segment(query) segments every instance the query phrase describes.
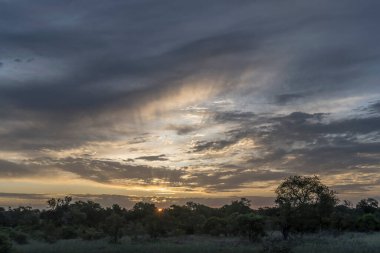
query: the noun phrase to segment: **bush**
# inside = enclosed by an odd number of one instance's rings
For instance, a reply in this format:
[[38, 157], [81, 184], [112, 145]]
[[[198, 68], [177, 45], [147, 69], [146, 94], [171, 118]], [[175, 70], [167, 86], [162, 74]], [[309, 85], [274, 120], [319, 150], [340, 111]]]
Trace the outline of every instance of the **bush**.
[[105, 237], [104, 233], [95, 229], [96, 228], [85, 228], [87, 229], [83, 229], [80, 234], [81, 239], [86, 240], [97, 240]]
[[21, 232], [15, 231], [13, 231], [11, 232], [9, 237], [18, 244], [27, 244], [28, 242], [28, 238], [26, 234]]
[[287, 241], [280, 240], [275, 238], [268, 238], [262, 242], [262, 251], [261, 249], [260, 253], [290, 253], [292, 252], [292, 248], [289, 242]]
[[221, 218], [217, 217], [210, 217], [205, 223], [203, 229], [205, 233], [215, 236], [218, 236], [227, 232], [226, 230], [226, 226], [227, 224], [225, 220]]
[[356, 224], [357, 229], [362, 232], [366, 232], [375, 231], [380, 229], [380, 222], [376, 217], [374, 214], [368, 213], [363, 215], [358, 219], [358, 220]]
[[11, 252], [12, 246], [12, 244], [8, 236], [4, 234], [0, 233], [0, 253], [7, 253]]
[[57, 228], [53, 223], [49, 222], [49, 223], [44, 224], [42, 228], [42, 235], [44, 240], [49, 243], [54, 243], [59, 239], [59, 235], [61, 234], [60, 228]]
[[68, 226], [66, 226], [62, 228], [61, 233], [61, 238], [64, 239], [74, 239], [78, 237], [78, 234], [75, 228]]
[[237, 217], [237, 221], [239, 226], [240, 233], [243, 235], [247, 235], [250, 241], [257, 241], [257, 240], [265, 235], [265, 224], [264, 219], [262, 216], [249, 213], [251, 214], [242, 214]]

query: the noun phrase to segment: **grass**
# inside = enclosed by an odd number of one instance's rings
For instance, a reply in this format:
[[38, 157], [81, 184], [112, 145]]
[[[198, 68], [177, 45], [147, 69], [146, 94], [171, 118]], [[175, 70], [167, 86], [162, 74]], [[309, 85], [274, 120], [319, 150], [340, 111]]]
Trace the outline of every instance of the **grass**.
[[230, 252], [239, 253], [258, 253], [259, 251], [258, 247], [253, 247], [251, 243], [241, 242], [237, 239], [222, 238], [198, 237], [190, 237], [184, 238], [181, 237], [177, 238], [173, 238], [157, 240], [158, 241], [132, 242], [125, 239], [119, 244], [109, 244], [107, 240], [87, 241], [77, 239], [71, 240], [62, 240], [52, 244], [34, 241], [27, 245], [15, 245], [16, 252], [25, 253], [81, 253], [85, 252], [98, 253], [148, 253], [152, 252], [157, 253], [196, 253], [194, 252], [201, 253], [226, 253]]
[[[197, 236], [177, 237], [162, 239], [155, 241], [147, 241], [131, 242], [128, 238], [124, 238], [120, 244], [110, 244], [105, 240], [89, 241], [85, 241], [77, 239], [71, 240], [62, 240], [52, 244], [35, 241], [31, 241], [28, 245], [14, 245], [15, 252], [20, 253], [80, 253], [84, 252], [95, 253], [175, 253], [179, 252], [184, 253], [226, 253], [230, 252], [235, 253], [280, 253], [284, 252], [301, 253], [376, 253], [380, 252], [380, 233], [367, 234], [355, 233], [348, 233], [335, 237], [329, 234], [323, 235], [308, 235], [301, 238], [293, 238], [289, 243], [273, 240], [272, 245], [264, 250], [262, 243], [250, 243], [245, 240], [234, 238], [218, 238], [202, 236]], [[292, 247], [291, 251], [286, 251], [287, 247], [276, 247], [278, 243]], [[267, 244], [271, 242], [271, 240], [266, 240]]]
[[321, 253], [319, 252], [328, 253], [380, 253], [380, 233], [364, 234], [366, 233], [348, 233], [343, 235], [335, 237], [327, 235], [321, 236], [307, 236], [302, 239], [302, 242], [293, 249], [293, 253]]

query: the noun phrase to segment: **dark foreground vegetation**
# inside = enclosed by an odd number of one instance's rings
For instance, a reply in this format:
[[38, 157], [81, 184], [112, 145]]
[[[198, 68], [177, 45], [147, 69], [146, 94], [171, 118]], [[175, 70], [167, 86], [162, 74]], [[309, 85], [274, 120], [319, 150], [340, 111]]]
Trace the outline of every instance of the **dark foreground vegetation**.
[[[370, 198], [361, 200], [355, 207], [348, 201], [339, 202], [334, 193], [316, 177], [308, 177], [292, 176], [283, 181], [276, 190], [275, 207], [261, 208], [257, 210], [251, 209], [249, 200], [243, 198], [218, 208], [212, 208], [201, 204], [190, 202], [183, 206], [175, 205], [160, 210], [152, 203], [136, 203], [132, 209], [128, 210], [117, 205], [106, 208], [92, 201], [79, 201], [73, 202], [71, 196], [60, 199], [51, 199], [47, 201], [48, 206], [47, 210], [41, 210], [23, 207], [5, 209], [0, 207], [0, 253], [17, 252], [176, 252], [329, 252], [380, 252], [380, 233], [374, 233], [380, 230], [380, 211], [377, 200]], [[345, 245], [339, 246], [341, 241], [346, 241]]]

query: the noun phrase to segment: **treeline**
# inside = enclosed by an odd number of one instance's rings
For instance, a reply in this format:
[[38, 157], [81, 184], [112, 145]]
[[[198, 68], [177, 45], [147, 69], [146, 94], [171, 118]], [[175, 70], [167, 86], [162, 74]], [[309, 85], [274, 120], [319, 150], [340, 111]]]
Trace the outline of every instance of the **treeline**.
[[40, 210], [29, 207], [7, 208], [0, 208], [0, 224], [2, 232], [0, 236], [0, 244], [9, 238], [18, 243], [27, 243], [29, 238], [51, 242], [62, 239], [80, 238], [86, 240], [95, 240], [108, 237], [114, 244], [123, 236], [128, 236], [134, 239], [150, 237], [154, 238], [190, 234], [207, 234], [215, 236], [239, 236], [248, 238], [252, 241], [260, 240], [269, 231], [281, 231], [285, 240], [293, 234], [318, 232], [323, 230], [338, 231], [354, 231], [367, 232], [380, 230], [380, 211], [377, 200], [370, 198], [361, 200], [355, 207], [348, 201], [339, 202], [334, 193], [321, 183], [317, 177], [309, 177], [293, 176], [284, 180], [276, 190], [277, 196], [274, 207], [260, 208], [254, 211], [250, 206], [250, 201], [244, 198], [234, 201], [219, 208], [213, 208], [199, 203], [189, 202], [184, 205], [173, 205], [167, 208], [159, 209], [152, 203], [139, 202], [135, 204], [133, 208], [128, 210], [116, 204], [106, 208], [93, 201], [79, 201], [73, 202], [71, 197], [47, 200], [47, 210]]

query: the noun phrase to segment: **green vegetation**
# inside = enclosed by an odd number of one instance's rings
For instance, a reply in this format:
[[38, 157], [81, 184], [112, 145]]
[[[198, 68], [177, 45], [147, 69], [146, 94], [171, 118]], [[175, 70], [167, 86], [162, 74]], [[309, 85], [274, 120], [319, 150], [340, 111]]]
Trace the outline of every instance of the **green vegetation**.
[[380, 233], [375, 233], [367, 234], [350, 232], [335, 237], [330, 234], [312, 234], [306, 235], [301, 238], [294, 238], [287, 241], [280, 240], [278, 237], [268, 238], [259, 243], [249, 243], [248, 241], [237, 238], [214, 237], [200, 236], [182, 236], [178, 237], [162, 238], [158, 240], [138, 241], [132, 241], [126, 237], [122, 238], [119, 244], [111, 244], [106, 240], [86, 241], [78, 239], [64, 240], [60, 240], [53, 244], [36, 241], [32, 241], [27, 245], [15, 245], [15, 252], [24, 253], [80, 253], [84, 252], [99, 253], [174, 253], [178, 252], [185, 253], [196, 253], [200, 252], [211, 253], [217, 252], [250, 253], [318, 253], [376, 253], [380, 252]]
[[[92, 201], [79, 201], [73, 202], [71, 196], [60, 199], [51, 199], [47, 201], [48, 206], [47, 210], [37, 210], [30, 207], [0, 208], [0, 253], [17, 252], [152, 252], [258, 252], [262, 253], [279, 252], [380, 252], [379, 244], [374, 238], [379, 239], [380, 223], [380, 211], [377, 200], [370, 198], [361, 200], [355, 208], [347, 200], [340, 204], [334, 193], [316, 177], [307, 177], [293, 176], [284, 180], [277, 189], [276, 206], [255, 210], [251, 209], [249, 200], [243, 198], [218, 208], [213, 208], [197, 203], [189, 202], [185, 205], [173, 205], [164, 209], [159, 209], [152, 203], [137, 202], [132, 209], [128, 210], [117, 205], [106, 208]], [[352, 246], [346, 249], [338, 240]], [[361, 246], [354, 246], [353, 241]]]

